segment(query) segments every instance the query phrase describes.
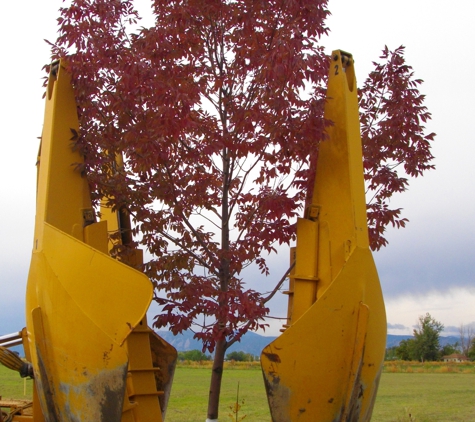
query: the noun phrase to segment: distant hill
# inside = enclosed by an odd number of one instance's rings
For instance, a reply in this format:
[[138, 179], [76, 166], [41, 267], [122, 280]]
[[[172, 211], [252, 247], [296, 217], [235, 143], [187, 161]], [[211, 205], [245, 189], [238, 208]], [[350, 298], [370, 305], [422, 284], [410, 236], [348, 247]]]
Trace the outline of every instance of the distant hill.
[[[388, 334], [387, 336], [386, 347], [388, 348], [396, 346], [398, 346], [401, 341], [404, 340], [408, 339], [413, 338], [413, 336], [405, 335], [394, 335]], [[459, 337], [453, 336], [441, 336], [439, 339], [440, 346], [444, 346], [448, 344], [455, 344], [455, 343], [460, 341]]]
[[[259, 355], [264, 347], [276, 338], [275, 336], [262, 336], [253, 332], [247, 332], [242, 338], [240, 342], [236, 342], [227, 352], [237, 351], [241, 351], [255, 355]], [[174, 346], [179, 351], [185, 351], [197, 349], [201, 351], [202, 345], [200, 341], [193, 339], [193, 332], [185, 332], [176, 336], [174, 336], [170, 331], [159, 331], [158, 334], [168, 342]], [[397, 346], [403, 340], [411, 338], [413, 336], [405, 335], [397, 335], [387, 334], [386, 348]], [[450, 336], [448, 337], [440, 337], [440, 345], [453, 344], [460, 340], [454, 336]]]
[[[242, 338], [240, 342], [237, 342], [228, 349], [227, 353], [235, 351], [241, 351], [255, 355], [260, 355], [263, 348], [277, 337], [263, 336], [259, 335], [253, 332], [247, 332]], [[170, 331], [159, 331], [158, 334], [165, 340], [172, 345], [179, 351], [185, 351], [197, 349], [202, 350], [202, 344], [200, 341], [193, 339], [193, 332], [185, 332], [176, 336], [174, 336]]]
[[406, 340], [412, 338], [412, 336], [408, 335], [393, 335], [389, 334], [387, 335], [386, 344], [386, 348], [395, 347], [393, 346], [398, 346], [399, 344], [402, 340]]

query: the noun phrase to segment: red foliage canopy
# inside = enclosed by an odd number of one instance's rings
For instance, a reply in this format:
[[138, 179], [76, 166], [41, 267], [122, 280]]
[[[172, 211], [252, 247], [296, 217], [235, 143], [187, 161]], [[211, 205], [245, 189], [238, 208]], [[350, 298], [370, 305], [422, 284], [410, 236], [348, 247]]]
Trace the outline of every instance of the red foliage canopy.
[[[80, 116], [80, 137], [78, 144], [86, 156], [86, 169], [96, 200], [107, 196], [114, 206], [128, 209], [134, 220], [137, 239], [153, 254], [144, 269], [156, 286], [156, 301], [163, 307], [154, 324], [158, 327], [169, 324], [174, 333], [201, 324], [198, 336], [211, 351], [217, 340], [237, 340], [246, 330], [263, 326], [266, 298], [254, 290], [246, 289], [240, 275], [243, 268], [256, 263], [264, 274], [269, 272], [264, 255], [275, 250], [275, 244], [289, 243], [293, 239], [295, 218], [301, 213], [311, 175], [309, 166], [324, 135], [323, 107], [328, 59], [317, 41], [326, 31], [327, 0], [225, 0], [151, 1], [156, 24], [150, 28], [138, 28], [138, 15], [131, 0], [75, 0], [70, 7], [61, 9], [59, 37], [52, 47], [53, 59], [65, 58], [73, 79]], [[375, 192], [368, 211], [373, 249], [385, 245], [384, 230], [388, 224], [403, 226], [406, 220], [387, 206], [392, 193], [406, 190], [407, 181], [395, 168], [401, 164], [409, 175], [416, 176], [429, 168], [431, 135], [424, 135], [423, 123], [429, 118], [410, 67], [404, 64], [402, 47], [392, 52], [385, 48], [382, 59], [361, 89], [362, 125], [368, 190]], [[113, 172], [117, 152], [124, 156], [124, 168]]]
[[367, 183], [369, 202], [367, 211], [371, 245], [374, 250], [388, 244], [383, 235], [388, 224], [403, 228], [408, 220], [401, 217], [401, 209], [389, 209], [389, 200], [395, 192], [404, 192], [408, 186], [407, 176], [417, 177], [423, 174], [426, 170], [434, 168], [430, 163], [433, 158], [430, 149], [435, 133], [425, 134], [424, 124], [432, 117], [423, 104], [424, 98], [417, 89], [423, 80], [415, 79], [413, 69], [406, 64], [403, 55], [405, 47], [400, 47], [392, 52], [386, 46], [380, 58], [384, 60], [383, 64], [374, 63], [375, 69], [370, 74], [360, 90], [360, 116], [364, 157], [365, 179]]

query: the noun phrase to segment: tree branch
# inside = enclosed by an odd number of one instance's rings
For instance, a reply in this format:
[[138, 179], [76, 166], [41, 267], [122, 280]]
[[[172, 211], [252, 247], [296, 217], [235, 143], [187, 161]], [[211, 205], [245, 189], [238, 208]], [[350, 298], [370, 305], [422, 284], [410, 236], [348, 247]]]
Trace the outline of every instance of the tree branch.
[[278, 283], [269, 295], [263, 299], [262, 303], [266, 303], [272, 299], [277, 292], [281, 287], [292, 270], [295, 266], [295, 260], [290, 266], [286, 272]]

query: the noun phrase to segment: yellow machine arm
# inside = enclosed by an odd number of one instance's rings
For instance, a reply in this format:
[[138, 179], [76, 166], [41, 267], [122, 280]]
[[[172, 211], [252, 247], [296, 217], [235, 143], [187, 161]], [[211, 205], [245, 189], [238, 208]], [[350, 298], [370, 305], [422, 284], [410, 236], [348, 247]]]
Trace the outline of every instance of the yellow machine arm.
[[325, 118], [334, 123], [327, 130], [328, 139], [320, 144], [313, 197], [304, 218], [299, 219], [297, 225], [297, 243], [295, 251], [295, 266], [290, 276], [288, 321], [284, 333], [265, 348], [261, 356], [262, 368], [273, 422], [305, 422], [370, 421], [385, 352], [386, 328], [385, 309], [378, 276], [369, 246], [357, 93], [353, 59], [348, 53], [334, 51], [332, 55], [325, 112]]
[[[37, 203], [33, 251], [27, 287], [26, 314], [28, 343], [25, 351], [33, 366], [36, 389], [45, 420], [49, 422], [89, 421], [100, 422], [137, 421], [130, 412], [123, 415], [124, 405], [136, 407], [138, 403], [124, 402], [125, 396], [134, 397], [144, 390], [143, 384], [132, 383], [136, 391], [128, 392], [128, 373], [130, 357], [134, 352], [127, 343], [130, 333], [140, 328], [152, 298], [152, 284], [145, 275], [108, 256], [107, 221], [97, 222], [91, 204], [89, 187], [79, 168], [84, 159], [72, 146], [78, 135], [78, 122], [75, 99], [68, 75], [59, 63], [52, 70], [48, 84], [44, 126], [38, 162]], [[152, 389], [158, 411], [158, 417], [154, 421], [161, 420], [157, 396], [161, 394], [153, 385]], [[138, 368], [141, 372], [160, 371], [150, 363], [149, 368]], [[34, 422], [41, 422], [42, 417], [37, 414]]]

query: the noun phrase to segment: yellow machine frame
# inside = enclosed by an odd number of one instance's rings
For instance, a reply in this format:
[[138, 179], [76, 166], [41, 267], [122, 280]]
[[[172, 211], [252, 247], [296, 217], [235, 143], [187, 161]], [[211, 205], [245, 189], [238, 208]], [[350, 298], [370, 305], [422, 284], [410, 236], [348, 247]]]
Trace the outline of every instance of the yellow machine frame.
[[[108, 217], [98, 222], [91, 204], [88, 182], [80, 171], [83, 158], [73, 147], [78, 135], [78, 122], [75, 99], [69, 76], [58, 62], [53, 68], [48, 85], [44, 126], [38, 162], [37, 206], [34, 243], [26, 296], [27, 344], [25, 348], [28, 360], [33, 364], [37, 397], [46, 420], [54, 422], [100, 421], [157, 422], [163, 419], [171, 385], [177, 352], [147, 327], [145, 315], [152, 298], [152, 284], [144, 274], [109, 256], [109, 231], [121, 231], [117, 214], [103, 212]], [[39, 411], [35, 410], [34, 422], [42, 421]]]
[[292, 255], [295, 265], [290, 277], [288, 322], [282, 335], [264, 349], [261, 356], [262, 368], [273, 422], [303, 422], [370, 421], [385, 352], [386, 324], [385, 310], [378, 276], [369, 246], [357, 93], [353, 59], [350, 54], [337, 50], [332, 53], [325, 116], [332, 124], [327, 130], [328, 139], [322, 142], [319, 147], [313, 196], [304, 218], [299, 219], [297, 225], [297, 245]]
[[[111, 258], [110, 233], [120, 233], [118, 241], [127, 247], [131, 240], [130, 225], [125, 210], [114, 211], [102, 206], [100, 222], [92, 208], [88, 183], [81, 171], [84, 157], [74, 148], [79, 129], [75, 100], [69, 76], [59, 62], [51, 70], [47, 91], [45, 121], [38, 160], [37, 205], [33, 249], [26, 296], [26, 329], [10, 340], [10, 345], [23, 341], [27, 360], [32, 364], [35, 384], [33, 406], [30, 414], [20, 411], [12, 417], [14, 422], [159, 422], [164, 420], [177, 356], [176, 350], [147, 327], [146, 313], [152, 298], [152, 284], [144, 274], [132, 268], [142, 263], [140, 250], [134, 251], [127, 263]], [[283, 334], [262, 350], [261, 363], [273, 422], [368, 422], [371, 417], [384, 358], [386, 331], [385, 309], [378, 276], [369, 246], [357, 93], [353, 57], [338, 49], [332, 53], [325, 116], [330, 123], [327, 132], [328, 138], [320, 144], [313, 194], [304, 216], [297, 221], [297, 245], [291, 252], [291, 262], [295, 263], [290, 276], [288, 317]]]

